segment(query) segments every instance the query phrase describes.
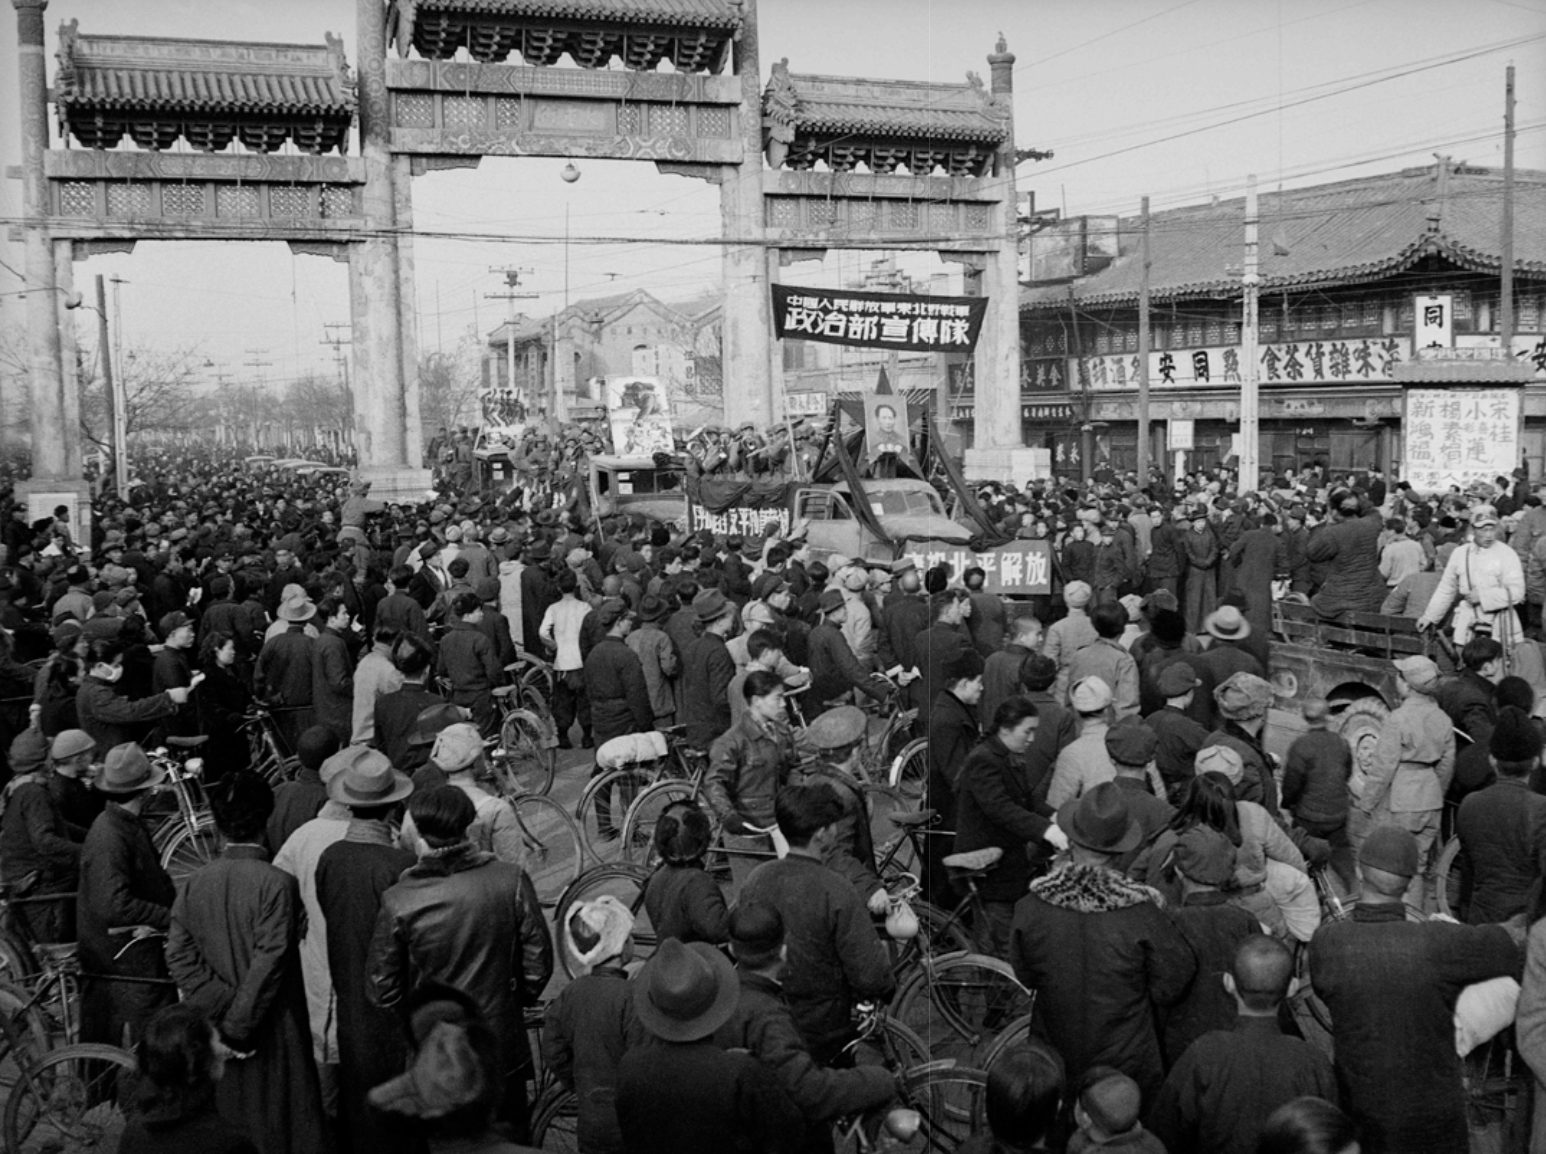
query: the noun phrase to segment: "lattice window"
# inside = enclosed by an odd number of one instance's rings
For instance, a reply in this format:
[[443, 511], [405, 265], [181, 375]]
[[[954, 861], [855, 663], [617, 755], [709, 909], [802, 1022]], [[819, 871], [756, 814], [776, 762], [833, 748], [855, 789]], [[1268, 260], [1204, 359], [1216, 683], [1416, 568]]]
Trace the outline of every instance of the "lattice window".
[[1382, 310], [1380, 302], [1376, 299], [1363, 301], [1362, 308], [1362, 326], [1369, 334], [1375, 334], [1379, 332], [1382, 322]]
[[204, 190], [202, 185], [167, 185], [162, 188], [163, 212], [168, 215], [190, 216], [200, 214], [204, 211]]
[[62, 183], [60, 190], [60, 213], [66, 216], [91, 216], [95, 214], [96, 204], [93, 184], [89, 182], [72, 181]]
[[1095, 343], [1095, 347], [1097, 355], [1108, 355], [1112, 352], [1111, 345], [1111, 334], [1107, 331], [1103, 329], [1096, 334]]
[[148, 215], [151, 211], [152, 196], [150, 187], [146, 185], [123, 183], [108, 183], [107, 188], [107, 207], [109, 215], [115, 216], [138, 215]]
[[399, 127], [416, 128], [430, 128], [434, 126], [434, 110], [432, 97], [427, 94], [399, 94], [395, 97], [396, 123]]
[[1222, 324], [1220, 318], [1214, 318], [1207, 322], [1205, 330], [1205, 340], [1207, 345], [1216, 346], [1223, 343], [1222, 332]]
[[698, 115], [699, 135], [703, 137], [728, 138], [731, 133], [731, 117], [729, 109], [717, 107], [700, 108]]
[[257, 217], [261, 210], [259, 190], [251, 187], [237, 186], [217, 187], [216, 194], [216, 214], [221, 217]]
[[303, 217], [312, 215], [311, 198], [307, 189], [298, 187], [271, 188], [270, 195], [270, 210], [273, 217]]
[[778, 228], [794, 228], [799, 226], [798, 205], [792, 198], [785, 197], [771, 199], [771, 223]]
[[485, 125], [487, 111], [485, 101], [480, 97], [448, 96], [444, 98], [443, 111], [444, 123], [447, 128], [481, 128]]
[[807, 214], [809, 224], [813, 227], [825, 227], [834, 224], [837, 218], [836, 206], [833, 201], [822, 199], [814, 199], [807, 202], [808, 209]]
[[875, 228], [877, 216], [877, 207], [875, 203], [870, 201], [852, 201], [849, 205], [849, 217], [851, 228], [858, 230], [869, 230]]
[[688, 112], [685, 107], [665, 105], [651, 107], [649, 117], [651, 134], [659, 136], [685, 136], [688, 132]]
[[643, 135], [643, 110], [638, 104], [625, 104], [618, 107], [617, 115], [617, 126], [618, 134], [624, 136], [632, 136]]
[[353, 191], [349, 186], [328, 185], [323, 187], [321, 198], [322, 216], [326, 218], [348, 217], [355, 215]]
[[889, 226], [894, 229], [918, 229], [920, 214], [918, 204], [898, 201], [892, 203], [889, 208]]
[[517, 128], [521, 127], [521, 120], [522, 100], [515, 98], [502, 97], [496, 98], [495, 107], [495, 119], [496, 127], [502, 129]]
[[1133, 353], [1137, 352], [1138, 336], [1137, 330], [1135, 329], [1124, 329], [1122, 335], [1122, 344], [1123, 352], [1128, 353]]
[[964, 218], [965, 222], [965, 228], [970, 231], [986, 232], [989, 228], [991, 221], [991, 205], [970, 203], [965, 206]]

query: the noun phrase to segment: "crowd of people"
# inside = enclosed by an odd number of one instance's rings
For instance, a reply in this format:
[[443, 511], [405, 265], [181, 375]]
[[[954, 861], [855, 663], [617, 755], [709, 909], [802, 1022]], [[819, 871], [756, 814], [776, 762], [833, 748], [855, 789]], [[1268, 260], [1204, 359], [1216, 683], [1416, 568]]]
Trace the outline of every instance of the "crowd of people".
[[[871, 1112], [905, 1135], [896, 1073], [851, 1061], [855, 1006], [891, 997], [897, 907], [880, 876], [862, 755], [872, 726], [906, 709], [928, 750], [922, 897], [949, 910], [963, 893], [960, 854], [979, 872], [972, 940], [1035, 992], [1036, 1028], [990, 1067], [973, 1151], [1445, 1152], [1468, 1148], [1463, 1060], [1486, 1045], [1513, 1046], [1535, 1079], [1534, 1149], [1546, 1148], [1546, 787], [1540, 599], [1546, 592], [1546, 510], [1523, 474], [1471, 491], [1431, 495], [1314, 466], [1243, 493], [1222, 469], [1166, 487], [1130, 476], [979, 487], [978, 499], [1001, 533], [1053, 540], [1057, 574], [1046, 594], [1014, 602], [987, 591], [983, 571], [813, 555], [800, 530], [747, 539], [624, 517], [592, 518], [569, 486], [600, 443], [577, 433], [521, 446], [530, 467], [507, 493], [457, 483], [417, 505], [379, 501], [361, 481], [242, 468], [238, 454], [182, 452], [140, 462], [130, 499], [99, 498], [87, 532], [63, 510], [37, 521], [7, 498], [0, 535], [1, 879], [38, 942], [76, 941], [86, 974], [82, 1039], [135, 1046], [141, 1073], [123, 1151], [509, 1150], [529, 1138], [534, 1069], [575, 1089], [581, 1151], [824, 1150], [835, 1119]], [[583, 776], [608, 743], [671, 729], [708, 759], [702, 801], [672, 805], [653, 830], [658, 860], [639, 910], [599, 898], [550, 926], [487, 762], [510, 665], [525, 652], [551, 662], [554, 739]], [[1303, 600], [1329, 622], [1358, 611], [1414, 618], [1428, 644], [1394, 663], [1401, 700], [1358, 751], [1338, 732], [1340, 702], [1304, 699], [1281, 757], [1269, 751], [1268, 713], [1294, 694], [1272, 680], [1272, 605]], [[173, 738], [198, 750], [223, 853], [175, 887], [149, 835], [167, 766], [150, 752]], [[1451, 829], [1463, 845], [1462, 925], [1436, 915], [1435, 852]], [[300, 768], [277, 787], [252, 767], [263, 724]], [[1330, 1052], [1302, 1027], [1305, 986], [1330, 1020]], [[736, 450], [736, 433], [714, 434], [694, 448], [700, 464]], [[647, 914], [654, 954], [634, 959], [636, 921]], [[579, 978], [555, 982], [555, 951], [566, 951]], [[729, 878], [706, 868], [713, 847], [729, 852]]]

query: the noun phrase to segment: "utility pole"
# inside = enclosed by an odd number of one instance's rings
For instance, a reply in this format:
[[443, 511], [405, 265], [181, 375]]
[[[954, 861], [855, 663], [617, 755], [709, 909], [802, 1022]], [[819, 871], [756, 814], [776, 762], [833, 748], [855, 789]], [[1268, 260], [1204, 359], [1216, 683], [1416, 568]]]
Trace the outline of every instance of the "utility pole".
[[[334, 350], [335, 366], [338, 372], [345, 396], [350, 402], [349, 408], [345, 416], [345, 424], [339, 431], [341, 437], [348, 434], [350, 430], [348, 419], [353, 410], [351, 385], [349, 377], [348, 359], [343, 353], [343, 346], [347, 344], [352, 345], [352, 338], [346, 338], [335, 333], [325, 337], [321, 344], [329, 346]], [[352, 325], [347, 323], [324, 323], [324, 330], [334, 330], [347, 329], [352, 332]]]
[[1139, 299], [1138, 336], [1138, 425], [1137, 460], [1138, 484], [1141, 489], [1148, 484], [1150, 455], [1150, 434], [1149, 367], [1151, 341], [1150, 294], [1151, 256], [1150, 251], [1150, 199], [1146, 194], [1141, 200], [1141, 275]]
[[1513, 254], [1515, 97], [1515, 69], [1512, 63], [1507, 66], [1506, 75], [1502, 233], [1500, 247], [1500, 300], [1499, 339], [1504, 357], [1510, 359], [1514, 327], [1513, 288], [1514, 258]]
[[500, 299], [508, 302], [507, 317], [507, 377], [508, 387], [515, 392], [515, 346], [513, 336], [514, 325], [517, 315], [515, 301], [526, 299], [537, 299], [538, 293], [518, 291], [522, 275], [531, 275], [532, 270], [508, 267], [503, 268], [491, 267], [489, 272], [504, 275], [507, 290], [503, 293], [483, 294], [489, 299]]
[[113, 350], [109, 340], [109, 328], [104, 277], [98, 273], [95, 279], [99, 334], [99, 356], [102, 366], [109, 419], [109, 437], [116, 489], [120, 499], [127, 500], [128, 472], [126, 454], [126, 423], [113, 362]]
[[1256, 489], [1259, 473], [1258, 315], [1260, 278], [1258, 270], [1258, 200], [1256, 175], [1248, 176], [1245, 209], [1244, 263], [1242, 280], [1244, 304], [1242, 335], [1242, 377], [1240, 419], [1240, 455], [1238, 492], [1243, 493]]
[[245, 367], [257, 369], [260, 388], [253, 391], [254, 407], [252, 416], [254, 441], [255, 447], [262, 447], [262, 431], [260, 427], [257, 396], [260, 392], [266, 395], [266, 377], [262, 370], [274, 363], [261, 359], [266, 350], [258, 349], [248, 349], [244, 351], [252, 358], [244, 363]]

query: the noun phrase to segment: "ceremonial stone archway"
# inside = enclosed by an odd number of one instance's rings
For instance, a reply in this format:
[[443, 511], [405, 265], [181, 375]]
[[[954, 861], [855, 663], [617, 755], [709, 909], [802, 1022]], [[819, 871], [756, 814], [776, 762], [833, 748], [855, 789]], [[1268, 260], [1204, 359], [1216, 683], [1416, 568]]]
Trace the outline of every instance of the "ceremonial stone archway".
[[[411, 178], [431, 171], [474, 166], [486, 155], [651, 160], [663, 172], [706, 178], [721, 186], [725, 414], [766, 427], [783, 415], [780, 360], [772, 331], [769, 287], [781, 258], [803, 259], [827, 248], [927, 249], [966, 263], [969, 282], [991, 302], [976, 356], [977, 473], [1006, 475], [1018, 445], [1019, 342], [1011, 79], [1013, 59], [1002, 44], [992, 57], [992, 88], [806, 76], [778, 65], [765, 94], [761, 89], [755, 0], [393, 0], [356, 0], [358, 77], [352, 79], [338, 39], [314, 46], [85, 35], [71, 23], [61, 30], [54, 98], [62, 135], [85, 148], [49, 149], [44, 23], [47, 0], [12, 0], [18, 11], [34, 491], [80, 493], [79, 402], [71, 315], [63, 311], [74, 259], [155, 239], [274, 240], [349, 263], [359, 470], [383, 497], [419, 498], [429, 485], [422, 463], [414, 313]], [[358, 133], [358, 155], [347, 155], [350, 127]], [[112, 150], [127, 135], [142, 151]], [[194, 153], [162, 151], [181, 138]], [[301, 155], [274, 155], [288, 141]]]

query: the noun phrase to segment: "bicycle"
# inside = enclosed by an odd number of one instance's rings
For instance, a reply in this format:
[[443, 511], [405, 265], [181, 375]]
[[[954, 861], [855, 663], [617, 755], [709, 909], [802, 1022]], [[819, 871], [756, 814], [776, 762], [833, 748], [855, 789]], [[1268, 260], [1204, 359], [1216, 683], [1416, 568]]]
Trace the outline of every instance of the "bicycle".
[[261, 774], [274, 787], [293, 778], [299, 771], [299, 762], [289, 751], [269, 709], [254, 703], [238, 729], [247, 735], [249, 750], [249, 764], [254, 772]]
[[[513, 684], [497, 687], [493, 692], [495, 703], [500, 712], [499, 749], [510, 771], [520, 779], [523, 794], [545, 795], [552, 789], [557, 766], [558, 733], [546, 700], [551, 697], [552, 667], [519, 650], [522, 659], [504, 667], [517, 678]], [[539, 687], [544, 683], [549, 686], [546, 699]]]
[[[964, 1064], [985, 1069], [1005, 1046], [1029, 1034], [1036, 993], [1022, 984], [1007, 961], [965, 948], [936, 952], [921, 948], [910, 958], [906, 950], [897, 960], [899, 983], [891, 1007], [896, 1018], [929, 1043], [930, 1053], [936, 1056], [941, 1049]], [[953, 878], [967, 886], [967, 892], [942, 924], [937, 923], [933, 932], [944, 937], [970, 907], [974, 926], [986, 922], [977, 884], [1003, 856], [999, 846], [947, 857], [943, 861]]]
[[[216, 859], [221, 853], [222, 843], [202, 787], [203, 759], [191, 756], [181, 763], [163, 746], [148, 755], [153, 765], [164, 766], [168, 772], [165, 782], [155, 788], [156, 793], [172, 793], [177, 811], [165, 818], [152, 833], [152, 841], [162, 865], [175, 883], [180, 883], [198, 869]], [[167, 745], [182, 752], [199, 748], [208, 738], [202, 737], [167, 737]]]
[[905, 1025], [873, 1004], [857, 1006], [858, 1034], [844, 1049], [854, 1054], [856, 1064], [879, 1064], [896, 1073], [901, 1111], [892, 1106], [833, 1123], [835, 1149], [867, 1151], [933, 1151], [951, 1154], [979, 1127], [983, 1119], [986, 1076], [980, 1069], [960, 1065], [954, 1058], [932, 1059], [925, 1043]]
[[[665, 740], [664, 754], [655, 758], [625, 760], [590, 779], [576, 804], [575, 815], [592, 856], [598, 861], [625, 859], [647, 865], [652, 850], [654, 821], [642, 815], [652, 813], [656, 819], [669, 800], [696, 799], [707, 771], [708, 756], [685, 743], [685, 726], [677, 725], [656, 731]], [[674, 793], [651, 791], [666, 785], [685, 787]], [[635, 826], [630, 827], [629, 820], [637, 810], [641, 814]], [[648, 795], [652, 799], [643, 811], [638, 808]], [[611, 814], [608, 821], [602, 822], [603, 806]]]
[[552, 908], [566, 888], [583, 873], [585, 860], [583, 843], [576, 823], [562, 805], [542, 792], [530, 792], [520, 769], [503, 756], [503, 748], [496, 748], [488, 760], [494, 788], [515, 814], [520, 831], [523, 850], [521, 866], [532, 880], [542, 906]]

